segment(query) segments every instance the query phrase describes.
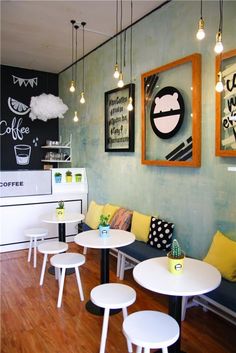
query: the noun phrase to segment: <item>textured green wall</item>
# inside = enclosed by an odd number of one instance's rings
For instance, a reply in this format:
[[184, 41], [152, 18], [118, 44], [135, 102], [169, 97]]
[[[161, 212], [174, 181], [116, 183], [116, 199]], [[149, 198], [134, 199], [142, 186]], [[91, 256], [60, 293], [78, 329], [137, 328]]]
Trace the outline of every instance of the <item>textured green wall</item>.
[[[236, 166], [236, 158], [215, 158], [215, 92], [214, 88], [215, 56], [213, 51], [219, 20], [219, 7], [216, 1], [203, 2], [203, 13], [206, 24], [206, 38], [201, 43], [194, 38], [200, 11], [200, 1], [173, 1], [136, 24], [133, 29], [133, 65], [136, 101], [135, 108], [135, 153], [104, 153], [104, 92], [116, 88], [113, 72], [115, 57], [115, 40], [111, 41], [85, 58], [85, 77], [86, 104], [82, 106], [79, 102], [79, 98], [68, 93], [68, 85], [72, 71], [68, 70], [60, 75], [59, 85], [61, 98], [70, 108], [64, 119], [60, 121], [60, 133], [65, 139], [71, 132], [73, 136], [73, 166], [86, 167], [89, 185], [89, 201], [93, 199], [100, 203], [108, 202], [120, 205], [148, 214], [158, 215], [175, 223], [175, 234], [188, 255], [201, 258], [205, 255], [215, 232], [218, 228], [236, 240], [236, 173], [227, 171], [228, 166]], [[195, 168], [145, 166], [141, 164], [141, 74], [195, 52], [202, 54], [202, 168]], [[236, 1], [224, 1], [224, 17], [223, 40], [225, 51], [236, 48]], [[80, 120], [77, 124], [73, 122], [73, 110], [78, 110]], [[125, 84], [129, 83], [129, 72], [128, 67], [124, 70]], [[81, 62], [77, 65], [79, 82], [81, 82]]]

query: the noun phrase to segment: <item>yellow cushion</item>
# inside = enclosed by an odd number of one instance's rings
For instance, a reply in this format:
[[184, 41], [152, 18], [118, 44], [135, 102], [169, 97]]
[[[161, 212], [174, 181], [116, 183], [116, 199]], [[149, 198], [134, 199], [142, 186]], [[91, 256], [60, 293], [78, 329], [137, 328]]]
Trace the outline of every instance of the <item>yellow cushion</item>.
[[149, 233], [150, 224], [151, 220], [151, 216], [150, 216], [136, 212], [135, 210], [133, 213], [133, 214], [131, 226], [131, 232], [135, 235], [136, 239], [137, 240], [145, 242], [147, 242]]
[[214, 237], [211, 245], [207, 255], [203, 261], [204, 261], [216, 267], [224, 278], [234, 282], [236, 282], [236, 242], [228, 238], [222, 233], [218, 230], [214, 236]]
[[109, 217], [108, 223], [109, 221], [109, 224], [112, 219], [115, 213], [119, 208], [120, 207], [115, 205], [109, 204], [105, 204], [107, 205], [104, 205], [103, 209], [102, 214], [106, 216], [110, 216]]
[[85, 223], [90, 227], [93, 229], [97, 229], [99, 225], [100, 220], [100, 216], [102, 213], [104, 205], [100, 205], [95, 202], [96, 201], [91, 201], [89, 207], [88, 211], [85, 218]]

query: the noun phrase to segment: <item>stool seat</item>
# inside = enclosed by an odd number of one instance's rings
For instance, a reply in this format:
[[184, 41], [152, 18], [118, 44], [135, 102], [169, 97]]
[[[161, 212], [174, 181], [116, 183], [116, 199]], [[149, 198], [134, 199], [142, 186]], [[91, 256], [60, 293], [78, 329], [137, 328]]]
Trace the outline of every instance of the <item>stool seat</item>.
[[45, 242], [39, 245], [38, 250], [40, 252], [46, 254], [54, 254], [69, 250], [68, 249], [68, 244], [64, 242], [55, 241], [51, 241], [49, 242]]
[[140, 347], [145, 347], [145, 352], [149, 352], [151, 348], [155, 349], [162, 348], [163, 352], [168, 352], [166, 348], [176, 342], [179, 336], [179, 327], [177, 322], [171, 316], [161, 312], [155, 311], [142, 311], [136, 312], [130, 315], [124, 320], [123, 325], [123, 331], [126, 337], [133, 343], [138, 346], [137, 352], [141, 352]]
[[72, 268], [77, 267], [85, 263], [85, 256], [82, 255], [77, 253], [64, 253], [62, 254], [54, 255], [51, 259], [50, 261], [51, 263], [54, 267], [65, 268]]
[[73, 268], [75, 268], [76, 278], [81, 300], [82, 302], [84, 300], [84, 296], [81, 282], [79, 270], [79, 266], [83, 265], [85, 262], [85, 256], [81, 254], [75, 253], [61, 253], [63, 254], [58, 254], [53, 256], [50, 260], [51, 264], [56, 268], [59, 269], [59, 289], [57, 305], [58, 308], [61, 307], [62, 298], [64, 285], [65, 273], [66, 269]]
[[38, 251], [44, 254], [43, 264], [42, 267], [40, 279], [40, 286], [43, 285], [45, 271], [46, 267], [47, 257], [49, 255], [60, 254], [58, 253], [64, 252], [68, 250], [68, 244], [64, 242], [55, 241], [51, 241], [49, 242], [45, 242], [39, 245], [38, 247]]
[[[124, 320], [127, 316], [127, 307], [134, 303], [136, 299], [136, 293], [134, 289], [126, 285], [117, 283], [106, 283], [97, 286], [93, 288], [90, 294], [91, 301], [96, 305], [105, 309], [104, 314], [102, 330], [100, 348], [100, 353], [105, 353], [107, 335], [110, 309], [122, 309]], [[132, 352], [132, 346], [129, 340], [127, 340], [128, 350], [130, 352]]]
[[31, 258], [32, 247], [34, 247], [34, 266], [36, 269], [37, 261], [37, 240], [39, 239], [44, 240], [44, 239], [48, 234], [48, 230], [44, 228], [38, 227], [34, 227], [36, 228], [30, 228], [25, 230], [24, 233], [26, 237], [30, 238], [30, 242], [28, 254], [28, 262], [30, 262]]
[[134, 303], [136, 297], [136, 293], [134, 289], [126, 285], [117, 283], [107, 283], [105, 284], [99, 285], [92, 289], [90, 296], [92, 301], [94, 304], [103, 308], [118, 309], [129, 306]]

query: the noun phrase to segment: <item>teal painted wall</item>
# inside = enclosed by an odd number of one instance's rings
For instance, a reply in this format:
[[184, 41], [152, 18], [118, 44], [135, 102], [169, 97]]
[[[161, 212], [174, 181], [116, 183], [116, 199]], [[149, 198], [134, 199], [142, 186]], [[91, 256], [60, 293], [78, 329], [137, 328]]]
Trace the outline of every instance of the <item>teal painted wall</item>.
[[[219, 7], [216, 1], [203, 2], [203, 13], [206, 24], [206, 38], [201, 43], [195, 39], [196, 30], [200, 12], [200, 1], [173, 1], [136, 24], [133, 29], [133, 69], [136, 94], [135, 115], [135, 153], [104, 153], [104, 92], [117, 88], [113, 73], [115, 54], [115, 41], [112, 40], [85, 58], [85, 81], [86, 103], [83, 107], [79, 102], [79, 98], [68, 93], [68, 85], [71, 73], [70, 68], [59, 76], [60, 97], [70, 108], [65, 117], [60, 123], [60, 134], [66, 138], [72, 133], [73, 139], [73, 166], [86, 167], [89, 185], [89, 201], [93, 199], [100, 203], [108, 202], [120, 205], [148, 214], [157, 215], [175, 223], [175, 234], [188, 255], [202, 258], [206, 253], [215, 232], [218, 228], [236, 240], [236, 173], [227, 171], [228, 166], [236, 166], [236, 158], [215, 158], [215, 95], [214, 84], [215, 65], [214, 44], [219, 22]], [[202, 54], [202, 162], [200, 168], [146, 166], [141, 164], [141, 74], [196, 52]], [[223, 39], [225, 51], [236, 48], [236, 1], [224, 1], [224, 16]], [[73, 122], [74, 110], [78, 110], [80, 120], [77, 124]], [[129, 83], [129, 72], [128, 67], [124, 70], [125, 84]], [[81, 82], [82, 62], [77, 65], [79, 82]]]

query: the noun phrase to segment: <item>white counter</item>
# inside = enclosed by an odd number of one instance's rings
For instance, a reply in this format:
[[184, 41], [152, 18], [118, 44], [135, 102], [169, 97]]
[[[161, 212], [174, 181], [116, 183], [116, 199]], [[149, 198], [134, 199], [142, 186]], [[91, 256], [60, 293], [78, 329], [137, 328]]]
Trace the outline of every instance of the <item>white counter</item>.
[[[0, 197], [0, 220], [1, 224], [0, 247], [0, 252], [11, 251], [21, 249], [28, 248], [28, 241], [24, 236], [24, 230], [33, 227], [44, 227], [48, 229], [48, 238], [53, 239], [58, 239], [58, 229], [57, 225], [51, 224], [45, 224], [42, 220], [42, 216], [55, 210], [59, 201], [64, 201], [66, 211], [77, 212], [86, 214], [87, 210], [87, 200], [88, 188], [85, 168], [72, 168], [73, 173], [77, 172], [82, 173], [82, 182], [78, 183], [73, 182], [69, 183], [63, 182], [55, 187], [54, 182], [54, 175], [55, 169], [53, 169], [52, 176], [52, 194], [46, 195], [21, 196], [13, 197]], [[78, 234], [77, 227], [77, 223], [71, 223], [66, 228], [66, 233], [67, 241], [73, 240], [74, 235]], [[61, 168], [60, 172], [65, 172]]]

